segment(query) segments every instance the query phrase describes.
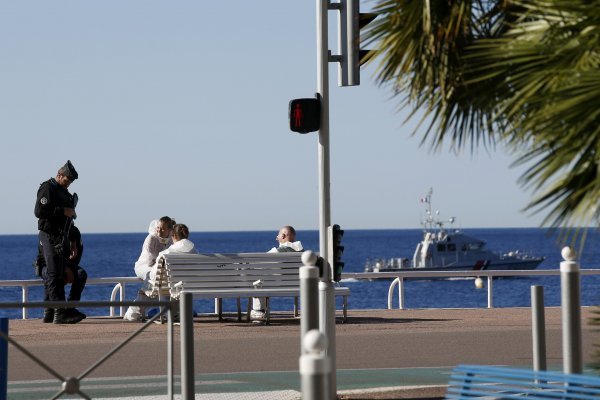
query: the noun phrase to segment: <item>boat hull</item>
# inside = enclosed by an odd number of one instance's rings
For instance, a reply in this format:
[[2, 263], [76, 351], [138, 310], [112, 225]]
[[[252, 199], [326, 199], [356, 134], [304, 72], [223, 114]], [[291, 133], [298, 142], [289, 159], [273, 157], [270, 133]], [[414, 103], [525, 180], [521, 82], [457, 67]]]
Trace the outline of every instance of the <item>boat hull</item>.
[[536, 258], [532, 259], [521, 259], [502, 262], [500, 261], [485, 263], [480, 263], [464, 265], [456, 265], [421, 267], [385, 268], [373, 268], [372, 272], [385, 272], [408, 271], [462, 271], [485, 270], [532, 270], [537, 268], [543, 260], [543, 258]]

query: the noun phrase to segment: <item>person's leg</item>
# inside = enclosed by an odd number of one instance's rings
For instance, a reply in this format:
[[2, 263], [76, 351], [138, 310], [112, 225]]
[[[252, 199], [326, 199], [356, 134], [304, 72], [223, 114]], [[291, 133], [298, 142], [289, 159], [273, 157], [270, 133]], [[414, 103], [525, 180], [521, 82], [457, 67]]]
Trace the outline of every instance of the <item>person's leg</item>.
[[[44, 283], [44, 301], [49, 301], [50, 299], [47, 288], [46, 282], [48, 278], [47, 271], [47, 266], [46, 268], [45, 263], [44, 261], [44, 265], [41, 269], [41, 273], [40, 276], [42, 279]], [[54, 308], [45, 307], [43, 317], [43, 322], [46, 323], [52, 323], [54, 319]]]
[[[134, 322], [143, 320], [145, 316], [145, 307], [139, 306], [133, 305], [135, 306], [129, 306], [123, 318], [124, 320], [129, 321], [134, 321]], [[138, 291], [137, 297], [134, 301], [138, 302], [143, 301], [147, 301], [151, 299], [145, 294], [145, 289], [147, 285], [145, 282]]]
[[42, 248], [46, 265], [46, 272], [45, 287], [50, 301], [64, 301], [65, 297], [63, 277], [64, 269], [64, 257], [56, 253], [55, 245], [48, 234], [44, 232], [40, 232], [40, 241]]
[[252, 299], [253, 303], [253, 306], [251, 311], [251, 315], [250, 315], [252, 320], [261, 321], [265, 320], [265, 306], [266, 300], [263, 296], [259, 298], [254, 298]]
[[69, 294], [68, 301], [80, 301], [82, 292], [83, 292], [88, 277], [87, 273], [84, 269], [79, 266], [74, 267], [68, 266], [73, 272], [73, 280]]
[[[84, 289], [87, 279], [87, 273], [84, 269], [79, 266], [71, 266], [67, 266], [65, 271], [70, 271], [70, 274], [72, 277], [71, 287], [69, 292], [68, 301], [80, 301], [82, 292]], [[88, 317], [83, 313], [74, 307], [69, 309], [75, 314], [83, 318]]]
[[[46, 290], [50, 301], [65, 301], [64, 280], [64, 266], [65, 260], [64, 255], [57, 251], [57, 246], [58, 238], [52, 237], [44, 232], [40, 232], [39, 236], [46, 264], [46, 271], [47, 279], [44, 281]], [[71, 313], [65, 308], [55, 308], [53, 323], [60, 324], [66, 324], [81, 322], [81, 317]]]

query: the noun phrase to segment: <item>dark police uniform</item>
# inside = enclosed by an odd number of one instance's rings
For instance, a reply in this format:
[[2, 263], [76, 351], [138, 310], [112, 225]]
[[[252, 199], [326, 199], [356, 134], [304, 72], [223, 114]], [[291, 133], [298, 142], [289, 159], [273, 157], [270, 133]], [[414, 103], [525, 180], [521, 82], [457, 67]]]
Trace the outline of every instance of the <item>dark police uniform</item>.
[[64, 271], [66, 260], [70, 251], [68, 239], [66, 236], [69, 220], [64, 214], [64, 208], [74, 208], [74, 197], [53, 178], [41, 184], [38, 190], [34, 213], [38, 219], [39, 239], [43, 252], [47, 268], [48, 278], [45, 282], [45, 287], [50, 301], [65, 301], [64, 280]]
[[[83, 243], [80, 231], [74, 224], [69, 231], [69, 241], [75, 243], [77, 250], [77, 255], [73, 259], [67, 258], [65, 261], [65, 268], [71, 270], [73, 274], [73, 282], [71, 282], [71, 288], [67, 300], [70, 301], [79, 301], [87, 280], [87, 272], [79, 265], [83, 252]], [[39, 243], [38, 250], [38, 255], [35, 263], [39, 270], [39, 275], [45, 282], [48, 278], [48, 273], [42, 247]], [[50, 300], [47, 290], [45, 290], [45, 300]]]

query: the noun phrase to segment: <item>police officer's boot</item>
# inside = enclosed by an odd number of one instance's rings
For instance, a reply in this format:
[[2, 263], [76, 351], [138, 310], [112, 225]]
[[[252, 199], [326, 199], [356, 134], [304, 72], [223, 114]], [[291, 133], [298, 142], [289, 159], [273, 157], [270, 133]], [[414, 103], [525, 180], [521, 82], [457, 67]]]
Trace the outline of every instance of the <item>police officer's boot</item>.
[[58, 308], [54, 310], [54, 316], [53, 323], [56, 324], [74, 324], [79, 322], [83, 319], [73, 314], [69, 313], [67, 309], [62, 308]]
[[75, 308], [68, 308], [67, 311], [68, 314], [71, 315], [78, 317], [82, 320], [86, 318], [88, 316], [77, 309]]
[[43, 321], [45, 323], [52, 323], [54, 319], [54, 309], [52, 308], [47, 308], [44, 310]]

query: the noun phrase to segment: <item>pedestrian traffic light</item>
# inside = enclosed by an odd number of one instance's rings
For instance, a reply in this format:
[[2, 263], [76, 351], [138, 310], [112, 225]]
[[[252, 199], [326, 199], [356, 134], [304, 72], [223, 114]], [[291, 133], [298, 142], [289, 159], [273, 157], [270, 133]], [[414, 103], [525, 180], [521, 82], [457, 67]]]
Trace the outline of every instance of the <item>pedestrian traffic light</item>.
[[331, 258], [332, 260], [333, 280], [338, 283], [341, 279], [341, 275], [344, 267], [344, 263], [342, 259], [344, 248], [341, 244], [344, 231], [336, 224], [331, 227], [331, 236], [330, 234], [331, 242], [331, 247], [332, 251]]
[[290, 128], [292, 131], [304, 134], [310, 132], [318, 131], [320, 128], [320, 119], [321, 109], [320, 100], [317, 98], [303, 98], [301, 99], [295, 99], [290, 101], [289, 106], [289, 118]]
[[378, 15], [374, 13], [360, 13], [360, 0], [342, 0], [342, 6], [340, 14], [340, 39], [342, 56], [339, 71], [339, 86], [351, 86], [360, 85], [360, 66], [366, 61], [367, 57], [371, 50], [362, 50], [360, 47], [360, 35], [361, 29], [373, 21]]

